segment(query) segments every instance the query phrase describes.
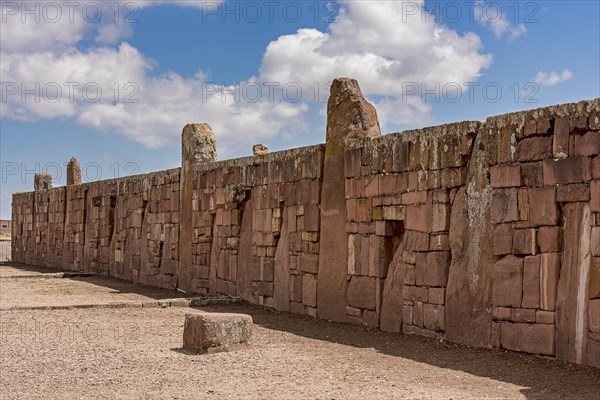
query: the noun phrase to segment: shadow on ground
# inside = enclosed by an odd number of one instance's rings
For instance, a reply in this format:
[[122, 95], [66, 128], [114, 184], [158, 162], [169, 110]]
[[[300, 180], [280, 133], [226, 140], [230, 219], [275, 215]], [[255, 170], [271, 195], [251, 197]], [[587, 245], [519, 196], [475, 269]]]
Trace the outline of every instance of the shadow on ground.
[[[175, 298], [190, 297], [190, 294], [183, 293], [178, 291], [168, 290], [139, 284], [135, 284], [130, 282], [114, 278], [97, 275], [90, 275], [88, 276], [80, 276], [60, 278], [55, 279], [66, 279], [74, 281], [79, 281], [111, 289], [111, 294], [135, 294], [145, 296], [157, 300]], [[0, 268], [9, 268], [20, 273], [42, 274], [47, 273], [57, 273], [59, 272], [72, 273], [72, 271], [65, 271], [56, 269], [34, 266], [8, 261], [0, 262]]]
[[[263, 307], [247, 304], [234, 304], [202, 307], [202, 310], [212, 312], [238, 312], [252, 315], [255, 324], [271, 330], [269, 334], [278, 335], [295, 335], [360, 348], [372, 348], [385, 355], [407, 359], [441, 368], [465, 372], [473, 375], [522, 386], [521, 392], [527, 399], [600, 399], [600, 370], [561, 362], [554, 360], [500, 350], [473, 348], [416, 336], [386, 333], [379, 330], [355, 325], [335, 323], [305, 316], [279, 312]], [[117, 293], [136, 293], [156, 299], [161, 299], [190, 296], [190, 294], [154, 288], [106, 277], [94, 276], [74, 279], [113, 289]], [[31, 272], [60, 272], [46, 268], [41, 268], [10, 262], [0, 262], [0, 267], [8, 267]], [[170, 349], [176, 351], [181, 349]]]
[[417, 336], [388, 333], [376, 329], [347, 324], [334, 323], [310, 317], [278, 312], [273, 310], [247, 304], [235, 305], [203, 307], [203, 310], [217, 312], [239, 312], [252, 315], [255, 324], [285, 334], [291, 334], [361, 348], [372, 348], [381, 353], [392, 356], [399, 357], [441, 368], [463, 371], [470, 374], [522, 386], [521, 392], [527, 399], [600, 399], [600, 370], [589, 367], [570, 364], [550, 359], [495, 349], [474, 348]]

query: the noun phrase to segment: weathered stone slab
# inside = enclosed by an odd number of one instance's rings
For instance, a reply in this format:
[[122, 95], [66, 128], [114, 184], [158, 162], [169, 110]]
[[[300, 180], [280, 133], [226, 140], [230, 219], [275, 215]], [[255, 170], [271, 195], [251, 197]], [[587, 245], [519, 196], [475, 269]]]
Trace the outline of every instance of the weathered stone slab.
[[209, 354], [247, 349], [252, 347], [252, 326], [253, 322], [251, 316], [242, 314], [216, 313], [206, 314], [186, 314], [183, 335], [183, 349], [189, 352], [197, 354]]
[[555, 341], [555, 329], [554, 325], [542, 324], [510, 323], [502, 323], [500, 329], [500, 341], [503, 348], [514, 351], [525, 352], [533, 354], [548, 355], [554, 355]]
[[67, 173], [66, 182], [67, 186], [74, 185], [78, 185], [82, 183], [81, 168], [76, 158], [72, 157], [69, 162], [67, 166]]
[[349, 141], [365, 138], [373, 138], [381, 135], [375, 108], [365, 100], [356, 80], [345, 78], [333, 80], [328, 106], [326, 141], [326, 148], [324, 161], [323, 182], [321, 193], [321, 214], [320, 223], [322, 240], [320, 241], [317, 298], [318, 303], [317, 312], [320, 317], [338, 321], [346, 321], [346, 295], [348, 284], [346, 277], [348, 254], [348, 234], [345, 230], [346, 216], [345, 181], [345, 163], [346, 145]]
[[556, 355], [559, 359], [575, 363], [583, 363], [587, 339], [587, 326], [586, 322], [588, 302], [587, 296], [588, 282], [591, 255], [590, 244], [591, 240], [590, 209], [588, 203], [572, 203], [564, 205], [563, 212], [565, 222], [564, 235], [564, 250], [558, 285], [556, 305], [556, 326], [557, 330]]

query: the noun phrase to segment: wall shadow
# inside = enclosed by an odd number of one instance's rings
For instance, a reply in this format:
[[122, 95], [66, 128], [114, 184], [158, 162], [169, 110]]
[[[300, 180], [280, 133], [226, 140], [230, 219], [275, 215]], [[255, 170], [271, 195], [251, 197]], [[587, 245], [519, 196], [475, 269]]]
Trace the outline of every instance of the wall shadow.
[[383, 354], [408, 359], [431, 366], [465, 372], [477, 376], [522, 386], [521, 392], [526, 399], [600, 399], [600, 369], [567, 363], [551, 359], [497, 349], [474, 348], [413, 335], [386, 333], [378, 329], [348, 324], [335, 323], [306, 316], [279, 312], [263, 307], [246, 304], [235, 305], [202, 307], [204, 311], [223, 312], [239, 312], [251, 315], [256, 325], [286, 334], [298, 335], [307, 338], [361, 348], [372, 348]]

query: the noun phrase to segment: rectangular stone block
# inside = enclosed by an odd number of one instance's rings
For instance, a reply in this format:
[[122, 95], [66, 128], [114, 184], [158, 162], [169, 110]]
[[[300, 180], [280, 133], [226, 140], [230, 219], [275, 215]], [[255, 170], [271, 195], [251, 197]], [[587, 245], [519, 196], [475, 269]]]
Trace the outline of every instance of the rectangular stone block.
[[428, 303], [423, 305], [423, 324], [425, 328], [436, 331], [445, 331], [445, 309], [443, 305], [437, 305]]
[[499, 321], [509, 321], [511, 320], [512, 308], [504, 307], [493, 307], [492, 312], [492, 316], [494, 320]]
[[540, 304], [540, 255], [536, 256], [532, 256], [524, 258], [523, 271], [523, 292], [522, 307], [535, 309], [539, 308]]
[[558, 209], [556, 201], [556, 192], [554, 188], [534, 188], [528, 190], [529, 196], [529, 204], [531, 205], [529, 214], [530, 220], [529, 219], [530, 225], [536, 227], [540, 226], [557, 225], [558, 223]]
[[302, 277], [302, 303], [308, 306], [312, 307], [316, 307], [317, 303], [317, 280], [315, 275], [309, 274], [304, 274]]
[[554, 325], [555, 323], [555, 313], [551, 311], [537, 310], [536, 313], [536, 323], [541, 324], [547, 324]]
[[376, 278], [361, 276], [352, 276], [352, 277], [348, 285], [347, 295], [348, 305], [353, 307], [362, 309], [375, 310], [376, 306]]
[[544, 253], [540, 255], [540, 309], [554, 312], [556, 305], [557, 287], [560, 269], [560, 257], [559, 253]]
[[600, 298], [600, 257], [592, 257], [590, 265], [589, 278], [588, 298]]
[[575, 142], [574, 151], [574, 155], [579, 156], [597, 156], [600, 152], [600, 132], [590, 131], [583, 135], [574, 135]]
[[523, 259], [510, 255], [503, 258], [494, 264], [492, 278], [492, 302], [494, 306], [520, 307], [522, 299], [522, 285]]
[[560, 117], [555, 120], [554, 130], [553, 151], [553, 158], [565, 158], [569, 156], [569, 142], [570, 136], [569, 117]]
[[432, 304], [436, 304], [441, 305], [445, 304], [445, 288], [441, 288], [431, 287], [433, 288], [429, 288], [428, 298], [428, 302]]
[[209, 354], [213, 353], [246, 349], [252, 347], [252, 319], [249, 315], [239, 314], [213, 313], [207, 313], [203, 314], [186, 314], [183, 333], [183, 346], [184, 350], [196, 354]]
[[428, 301], [428, 289], [423, 287], [411, 286], [404, 286], [402, 290], [403, 292], [403, 299], [408, 300], [426, 302]]
[[521, 180], [522, 186], [531, 187], [538, 187], [543, 185], [543, 162], [531, 162], [521, 164]]
[[500, 339], [502, 347], [509, 350], [550, 356], [554, 355], [555, 349], [555, 330], [554, 325], [539, 324], [509, 323], [502, 323], [500, 331]]
[[386, 220], [394, 220], [401, 221], [405, 220], [406, 216], [406, 207], [404, 206], [384, 206], [383, 209], [383, 219]]
[[561, 228], [556, 226], [548, 226], [544, 227], [539, 227], [538, 232], [537, 238], [539, 249], [541, 253], [547, 253], [560, 252], [562, 248], [561, 233]]
[[600, 299], [593, 299], [589, 301], [588, 312], [588, 324], [590, 332], [600, 333]]
[[319, 255], [303, 252], [300, 255], [298, 268], [302, 271], [308, 273], [315, 274], [318, 272], [319, 260]]
[[521, 186], [521, 170], [520, 165], [502, 165], [494, 166], [490, 168], [490, 180], [492, 187], [497, 188], [513, 187], [517, 187]]
[[432, 208], [432, 221], [431, 232], [444, 232], [449, 230], [450, 218], [450, 210], [449, 205], [442, 203], [433, 203]]
[[445, 287], [447, 284], [449, 270], [451, 258], [450, 252], [430, 252], [426, 253], [418, 253], [416, 260], [416, 284], [419, 286]]
[[593, 180], [590, 184], [590, 211], [593, 212], [600, 212], [600, 180]]
[[511, 308], [511, 321], [515, 322], [536, 323], [536, 309], [515, 308]]
[[571, 157], [559, 160], [549, 159], [543, 161], [543, 184], [549, 186], [564, 183], [570, 183], [583, 182], [582, 157]]
[[511, 254], [513, 250], [513, 239], [514, 231], [511, 223], [509, 223], [496, 225], [494, 229], [494, 236], [493, 249], [494, 255], [498, 255], [501, 256]]
[[492, 198], [492, 222], [498, 223], [518, 221], [519, 217], [517, 195], [517, 189], [497, 189], [493, 191]]
[[430, 219], [431, 215], [426, 204], [419, 205], [407, 206], [406, 213], [406, 219], [405, 223], [406, 229], [418, 231], [427, 233], [430, 229]]
[[558, 202], [586, 202], [590, 200], [590, 189], [589, 185], [585, 184], [568, 184], [566, 185], [561, 185], [557, 187], [557, 193], [556, 198]]
[[532, 137], [521, 140], [517, 145], [517, 159], [522, 162], [525, 161], [534, 161], [541, 160], [552, 157], [552, 137]]
[[514, 231], [513, 248], [513, 254], [518, 255], [533, 255], [537, 254], [537, 246], [536, 229], [530, 228], [526, 229], [517, 229]]

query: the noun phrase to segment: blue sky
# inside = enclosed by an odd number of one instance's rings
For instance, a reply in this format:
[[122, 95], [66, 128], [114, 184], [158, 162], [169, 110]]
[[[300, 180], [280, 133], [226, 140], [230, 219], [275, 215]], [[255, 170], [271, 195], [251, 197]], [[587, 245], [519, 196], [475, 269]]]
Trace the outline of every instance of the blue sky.
[[337, 1], [232, 2], [200, 1], [80, 2], [72, 9], [61, 2], [40, 2], [24, 3], [1, 0], [2, 20], [0, 27], [0, 80], [3, 86], [0, 107], [0, 154], [2, 166], [0, 218], [10, 218], [10, 192], [32, 190], [34, 171], [53, 172], [56, 185], [65, 184], [65, 164], [74, 154], [82, 165], [85, 181], [177, 167], [180, 162], [180, 131], [187, 122], [209, 122], [214, 129], [220, 159], [249, 155], [254, 143], [266, 143], [271, 151], [324, 142], [327, 84], [337, 76], [357, 77], [366, 96], [376, 105], [385, 132], [471, 119], [600, 96], [600, 10], [599, 1]]

